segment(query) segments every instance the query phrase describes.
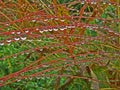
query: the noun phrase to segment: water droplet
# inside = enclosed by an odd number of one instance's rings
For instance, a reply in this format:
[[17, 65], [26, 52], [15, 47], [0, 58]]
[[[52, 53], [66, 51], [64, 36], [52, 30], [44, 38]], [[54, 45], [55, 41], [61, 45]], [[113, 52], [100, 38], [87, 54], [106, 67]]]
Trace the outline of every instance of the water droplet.
[[17, 58], [15, 55], [13, 58]]
[[40, 28], [36, 28], [37, 32], [39, 29]]
[[94, 27], [88, 27], [91, 31], [93, 29], [91, 28], [96, 28]]
[[40, 31], [38, 32], [43, 33], [45, 31]]
[[45, 68], [49, 67], [49, 65], [42, 65], [42, 67], [46, 67]]
[[111, 23], [114, 23], [114, 21], [111, 21]]
[[71, 28], [75, 28], [75, 26], [71, 26]]
[[30, 52], [26, 52], [27, 56], [29, 53]]
[[120, 34], [118, 33], [114, 33], [115, 35], [120, 36]]
[[59, 20], [62, 22], [66, 21], [63, 19], [64, 20]]
[[58, 29], [56, 28], [52, 29], [55, 31], [58, 31]]
[[43, 51], [42, 47], [40, 50], [41, 51]]
[[94, 2], [91, 2], [91, 4], [94, 4]]
[[21, 39], [19, 38], [14, 38], [14, 40], [18, 41], [19, 40]]
[[111, 3], [108, 4], [111, 5]]
[[54, 49], [54, 47], [49, 47], [52, 49]]
[[50, 31], [52, 31], [52, 29], [47, 29]]
[[38, 76], [35, 78], [40, 79], [40, 77]]
[[32, 42], [34, 40], [28, 40], [26, 41]]
[[106, 4], [106, 2], [103, 2], [103, 4]]
[[31, 50], [31, 52], [34, 52], [34, 50]]
[[59, 18], [55, 18], [55, 20], [59, 20]]
[[29, 80], [32, 80], [32, 77], [29, 77]]
[[85, 15], [87, 15], [87, 12], [84, 12]]
[[44, 21], [48, 21], [48, 19], [44, 19]]
[[76, 12], [79, 12], [79, 10], [76, 10]]
[[0, 45], [3, 46], [5, 44], [2, 42], [0, 42]]
[[32, 22], [36, 22], [36, 20], [32, 20]]
[[21, 37], [21, 40], [26, 40], [28, 38], [26, 37]]
[[8, 44], [9, 43], [13, 40], [7, 40]]
[[15, 32], [11, 32], [11, 34], [15, 34]]
[[75, 28], [75, 26], [67, 26], [68, 29]]
[[51, 18], [52, 21], [54, 18]]
[[81, 42], [81, 44], [86, 44], [83, 42]]
[[60, 28], [61, 31], [66, 30], [64, 28]]
[[23, 55], [24, 55], [24, 53], [20, 54]]
[[7, 23], [4, 25], [9, 26], [9, 24]]
[[17, 34], [20, 34], [22, 32], [17, 32]]
[[22, 81], [20, 79], [16, 79], [17, 83], [18, 82]]
[[48, 32], [48, 29], [46, 29], [42, 31], [47, 32]]
[[26, 30], [25, 33], [28, 33], [30, 31]]
[[96, 0], [94, 3], [95, 4], [97, 4]]
[[82, 1], [81, 4], [84, 4], [86, 2]]

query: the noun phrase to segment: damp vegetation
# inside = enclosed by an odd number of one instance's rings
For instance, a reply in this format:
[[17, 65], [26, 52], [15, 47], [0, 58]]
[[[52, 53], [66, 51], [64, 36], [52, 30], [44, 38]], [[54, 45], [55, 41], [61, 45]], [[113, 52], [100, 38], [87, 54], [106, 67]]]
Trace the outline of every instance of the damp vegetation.
[[120, 0], [0, 0], [0, 90], [120, 90]]

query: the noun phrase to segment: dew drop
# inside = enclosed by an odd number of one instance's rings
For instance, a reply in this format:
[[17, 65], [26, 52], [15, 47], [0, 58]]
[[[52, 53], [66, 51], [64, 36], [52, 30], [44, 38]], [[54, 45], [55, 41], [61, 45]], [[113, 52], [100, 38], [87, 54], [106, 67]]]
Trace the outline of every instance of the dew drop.
[[30, 31], [26, 30], [25, 33], [28, 33]]
[[111, 5], [111, 3], [107, 4], [110, 5]]
[[20, 54], [23, 55], [24, 55], [24, 53]]
[[16, 79], [17, 83], [18, 82], [22, 81], [20, 79]]
[[21, 37], [21, 40], [26, 40], [28, 38], [26, 37]]
[[111, 23], [114, 23], [114, 21], [111, 21]]
[[97, 2], [94, 2], [94, 4], [97, 4]]
[[58, 29], [56, 28], [52, 29], [55, 31], [58, 31]]
[[46, 68], [50, 66], [48, 65], [41, 65]]
[[114, 31], [110, 30], [108, 31], [111, 33]]
[[49, 47], [52, 49], [54, 49], [54, 47]]
[[28, 40], [26, 41], [32, 42], [32, 40]]
[[48, 29], [46, 29], [42, 31], [47, 32], [48, 32]]
[[36, 20], [32, 20], [32, 22], [36, 22]]
[[44, 21], [48, 21], [48, 19], [44, 19]]
[[50, 19], [53, 20], [53, 18]]
[[88, 15], [86, 14], [88, 13], [84, 12], [85, 15]]
[[21, 39], [19, 38], [14, 38], [14, 40], [18, 41], [19, 40]]
[[17, 32], [17, 34], [20, 34], [22, 32]]
[[11, 34], [15, 34], [15, 32], [11, 32]]
[[79, 10], [77, 10], [75, 11], [79, 13]]
[[43, 51], [42, 47], [40, 50], [41, 51]]
[[52, 31], [52, 29], [47, 29], [50, 31]]
[[82, 1], [81, 4], [84, 4], [86, 2]]
[[30, 51], [33, 52], [34, 52], [34, 50]]
[[91, 30], [96, 27], [87, 27]]
[[43, 33], [45, 31], [40, 31], [38, 32]]
[[13, 58], [17, 58], [15, 55]]
[[57, 18], [55, 18], [55, 20], [60, 20]]
[[63, 19], [64, 20], [59, 20], [62, 22], [66, 21]]
[[75, 28], [75, 26], [71, 26], [71, 28]]
[[114, 33], [115, 35], [120, 36], [120, 34], [118, 33]]
[[36, 28], [36, 31], [40, 30], [38, 29], [40, 28]]
[[60, 28], [61, 31], [66, 30], [64, 28]]
[[69, 26], [66, 26], [66, 28], [69, 28]]
[[3, 46], [5, 44], [2, 42], [0, 42], [0, 45]]
[[106, 4], [106, 2], [103, 2], [103, 4]]
[[94, 4], [94, 2], [91, 2], [91, 4]]
[[30, 52], [26, 52], [27, 56], [29, 53]]
[[29, 80], [32, 80], [32, 77], [29, 77]]
[[7, 40], [8, 43], [12, 42], [10, 41], [12, 40]]
[[7, 23], [4, 25], [9, 26], [9, 24]]
[[36, 79], [40, 79], [41, 78], [37, 76]]
[[81, 44], [85, 44], [83, 41]]
[[75, 26], [67, 26], [67, 28], [72, 29], [70, 28], [75, 28]]

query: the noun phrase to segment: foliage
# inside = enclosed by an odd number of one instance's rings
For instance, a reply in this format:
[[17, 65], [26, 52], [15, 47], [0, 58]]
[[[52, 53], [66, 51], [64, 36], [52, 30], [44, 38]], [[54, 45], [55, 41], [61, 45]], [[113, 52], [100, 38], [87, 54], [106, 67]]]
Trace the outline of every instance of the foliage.
[[91, 90], [116, 90], [120, 89], [120, 53], [120, 14], [120, 4], [119, 0], [1, 0], [0, 3], [0, 90], [54, 90]]

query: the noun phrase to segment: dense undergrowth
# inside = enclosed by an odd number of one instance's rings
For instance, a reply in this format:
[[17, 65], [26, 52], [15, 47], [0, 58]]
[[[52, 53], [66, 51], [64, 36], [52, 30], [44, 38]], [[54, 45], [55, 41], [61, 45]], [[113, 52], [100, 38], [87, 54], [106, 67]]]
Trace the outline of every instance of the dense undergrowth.
[[119, 0], [1, 0], [0, 3], [0, 90], [109, 90], [120, 90], [120, 28], [120, 4]]

